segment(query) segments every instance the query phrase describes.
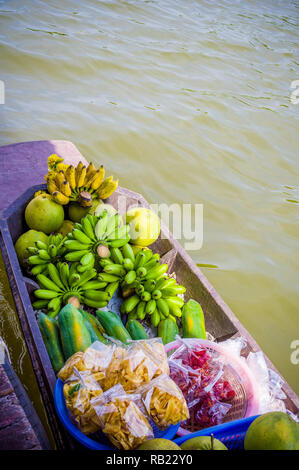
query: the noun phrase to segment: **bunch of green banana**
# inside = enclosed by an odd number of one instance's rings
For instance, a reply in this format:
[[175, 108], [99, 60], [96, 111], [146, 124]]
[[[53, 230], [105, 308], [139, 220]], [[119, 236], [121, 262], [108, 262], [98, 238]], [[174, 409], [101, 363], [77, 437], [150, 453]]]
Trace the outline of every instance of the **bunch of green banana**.
[[60, 234], [51, 234], [48, 239], [48, 244], [40, 241], [35, 242], [35, 247], [28, 247], [27, 249], [30, 254], [28, 259], [28, 263], [32, 266], [31, 271], [33, 275], [37, 275], [42, 273], [46, 273], [48, 268], [48, 264], [52, 262], [56, 263], [64, 254], [66, 250], [64, 244], [65, 238]]
[[119, 282], [122, 288], [125, 299], [121, 307], [121, 313], [130, 315], [130, 318], [137, 318], [142, 320], [149, 314], [153, 326], [158, 326], [159, 322], [169, 316], [174, 319], [182, 315], [181, 308], [184, 304], [184, 300], [177, 296], [184, 293], [186, 289], [182, 286], [177, 284], [175, 279], [171, 278], [166, 275], [168, 268], [168, 264], [160, 264], [160, 258], [158, 254], [153, 254], [152, 250], [148, 249], [140, 250], [135, 256], [133, 251], [131, 245], [128, 243], [121, 248], [110, 248], [111, 256], [98, 262], [102, 268], [103, 272], [98, 275], [98, 279], [103, 282]]
[[103, 164], [98, 170], [91, 162], [86, 168], [80, 160], [77, 166], [63, 164], [63, 159], [57, 156], [53, 155], [48, 158], [49, 171], [45, 178], [47, 182], [47, 187], [48, 191], [56, 202], [62, 205], [68, 204], [71, 201], [76, 201], [84, 207], [91, 207], [93, 199], [106, 199], [115, 191], [118, 186], [118, 180], [113, 181], [113, 176], [105, 178], [105, 170]]
[[81, 273], [77, 272], [78, 263], [72, 263], [70, 267], [67, 262], [60, 262], [55, 265], [52, 263], [48, 263], [48, 276], [41, 274], [37, 274], [37, 280], [40, 287], [34, 293], [38, 300], [33, 303], [34, 309], [41, 309], [46, 308], [50, 316], [54, 318], [59, 312], [62, 305], [71, 302], [79, 308], [81, 303], [94, 308], [102, 308], [106, 306], [113, 294], [114, 286], [106, 282], [102, 282], [96, 279], [97, 274], [96, 270], [92, 268]]
[[80, 224], [76, 223], [73, 231], [68, 234], [64, 244], [67, 251], [65, 255], [65, 260], [72, 262], [80, 262], [84, 270], [84, 266], [93, 267], [96, 261], [110, 256], [110, 249], [123, 246], [130, 240], [129, 233], [129, 225], [120, 225], [121, 221], [118, 214], [110, 215], [105, 211], [99, 216], [89, 214], [82, 219]]

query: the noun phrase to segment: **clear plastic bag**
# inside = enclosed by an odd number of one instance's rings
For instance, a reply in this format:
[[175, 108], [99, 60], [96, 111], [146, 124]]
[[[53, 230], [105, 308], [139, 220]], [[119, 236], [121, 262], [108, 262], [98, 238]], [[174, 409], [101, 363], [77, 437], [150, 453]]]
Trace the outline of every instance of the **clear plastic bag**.
[[89, 347], [83, 352], [78, 352], [71, 356], [66, 362], [62, 369], [58, 372], [58, 377], [64, 382], [68, 381], [73, 374], [74, 368], [78, 371], [84, 371], [88, 370], [91, 372], [102, 372], [104, 377], [105, 372], [107, 368], [111, 361], [114, 352], [115, 346], [113, 345], [106, 345], [100, 342], [101, 341], [96, 341]]
[[119, 383], [123, 386], [124, 390], [131, 393], [135, 392], [138, 388], [149, 382], [153, 378], [157, 372], [159, 367], [151, 353], [147, 351], [139, 341], [129, 343], [129, 345], [121, 347], [116, 347], [114, 354], [109, 366], [106, 371], [106, 376], [103, 382], [103, 387], [105, 391]]
[[146, 410], [150, 417], [160, 429], [165, 429], [172, 424], [174, 425], [181, 421], [188, 419], [189, 415], [187, 404], [181, 391], [172, 379], [167, 374], [163, 374], [151, 381], [151, 382], [141, 390], [142, 399]]
[[164, 345], [161, 338], [157, 337], [158, 338], [151, 338], [146, 340], [142, 340], [134, 341], [134, 343], [142, 348], [146, 351], [149, 356], [157, 366], [157, 368], [153, 377], [153, 378], [157, 377], [162, 374], [169, 375], [169, 368], [167, 356]]
[[170, 376], [179, 387], [185, 398], [189, 408], [190, 416], [182, 425], [185, 428], [193, 430], [220, 424], [231, 408], [231, 402], [235, 396], [235, 392], [233, 387], [225, 377], [225, 369], [221, 354], [215, 350], [209, 349], [199, 344], [178, 338], [181, 344], [169, 358]]
[[92, 373], [88, 370], [84, 371], [78, 371], [75, 367], [73, 370], [73, 374], [64, 385], [63, 390], [67, 408], [68, 408], [71, 418], [80, 430], [85, 434], [89, 434], [95, 432], [99, 429], [99, 423], [94, 422], [92, 419], [93, 412], [91, 406], [91, 401], [104, 393], [99, 383], [99, 375], [103, 374], [100, 372]]
[[107, 391], [100, 397], [92, 401], [92, 407], [102, 430], [108, 437], [111, 442], [119, 449], [128, 450], [134, 449], [147, 440], [154, 437], [153, 431], [149, 422], [142, 410], [142, 406], [140, 400], [140, 395], [136, 394], [127, 394], [121, 385], [118, 384]]

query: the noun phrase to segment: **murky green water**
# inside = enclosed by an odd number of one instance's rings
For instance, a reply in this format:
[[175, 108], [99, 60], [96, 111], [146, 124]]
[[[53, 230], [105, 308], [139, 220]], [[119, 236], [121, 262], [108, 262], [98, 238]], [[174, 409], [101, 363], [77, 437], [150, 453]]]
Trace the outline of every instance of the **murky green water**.
[[[291, 82], [299, 79], [298, 37], [299, 1], [226, 1], [216, 2], [183, 0], [135, 1], [16, 1], [0, 1], [0, 77], [6, 84], [6, 104], [1, 106], [1, 144], [44, 139], [71, 139], [87, 159], [104, 164], [111, 173], [119, 176], [121, 185], [141, 193], [152, 203], [204, 203], [204, 242], [202, 250], [189, 252], [216, 288], [296, 391], [299, 392], [298, 366], [290, 363], [290, 341], [299, 338], [299, 270], [298, 247], [299, 193], [298, 126], [299, 106], [290, 102]], [[16, 346], [21, 361], [25, 350]]]

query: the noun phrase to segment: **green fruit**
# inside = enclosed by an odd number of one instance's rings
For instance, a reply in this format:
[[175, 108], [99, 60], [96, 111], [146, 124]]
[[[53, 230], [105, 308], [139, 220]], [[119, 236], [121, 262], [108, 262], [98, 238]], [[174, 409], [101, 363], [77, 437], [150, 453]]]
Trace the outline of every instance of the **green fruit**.
[[130, 243], [140, 246], [145, 247], [151, 244], [156, 241], [159, 236], [160, 232], [160, 222], [158, 216], [149, 209], [141, 207], [137, 207], [129, 210], [124, 216], [125, 222], [130, 224], [130, 235], [131, 239]]
[[198, 436], [185, 441], [181, 446], [182, 451], [183, 450], [228, 450], [226, 446], [220, 441], [216, 439], [213, 440], [213, 449], [212, 446], [212, 440], [211, 436]]
[[179, 329], [176, 322], [169, 318], [167, 318], [159, 322], [158, 329], [158, 336], [162, 338], [163, 344], [167, 344], [173, 341], [175, 341], [176, 337], [179, 333]]
[[84, 217], [88, 214], [94, 215], [97, 208], [101, 201], [97, 199], [96, 198], [93, 202], [91, 207], [82, 207], [79, 203], [75, 202], [72, 202], [69, 206], [68, 211], [68, 215], [71, 221], [75, 222], [80, 223], [81, 219]]
[[186, 338], [197, 338], [206, 339], [205, 322], [204, 315], [201, 307], [199, 303], [193, 299], [191, 299], [186, 303], [185, 303], [182, 309], [182, 315], [183, 337]]
[[24, 265], [25, 261], [30, 255], [27, 249], [29, 247], [34, 247], [36, 242], [40, 241], [46, 244], [48, 243], [48, 236], [44, 233], [40, 231], [33, 230], [29, 230], [21, 235], [18, 239], [15, 245], [15, 249], [20, 265]]
[[245, 437], [244, 446], [245, 450], [299, 450], [299, 423], [296, 423], [294, 419], [287, 414], [282, 412], [269, 412], [259, 417], [252, 422], [248, 429]]
[[146, 250], [149, 248], [137, 245], [132, 245], [132, 249], [135, 256], [136, 256], [139, 251], [142, 250]]
[[55, 373], [59, 372], [59, 371], [64, 365], [64, 359], [63, 355], [60, 341], [59, 336], [59, 331], [55, 320], [51, 318], [43, 313], [40, 313], [38, 323], [44, 342], [52, 364]]
[[91, 345], [92, 341], [88, 330], [85, 325], [82, 315], [79, 310], [78, 310], [70, 304], [67, 304], [60, 312], [58, 318], [59, 327], [61, 336], [61, 340], [64, 354], [65, 358], [67, 359], [75, 353], [79, 351], [83, 351]]
[[181, 450], [181, 449], [177, 444], [170, 440], [161, 438], [156, 438], [158, 439], [151, 439], [145, 442], [138, 447], [137, 450]]
[[129, 333], [124, 326], [122, 322], [120, 317], [115, 313], [111, 311], [107, 311], [97, 310], [96, 313], [97, 317], [101, 324], [104, 329], [108, 335], [117, 339], [124, 343], [126, 343], [132, 339]]
[[68, 220], [64, 220], [64, 221], [60, 227], [58, 231], [59, 234], [60, 232], [63, 236], [64, 237], [69, 233], [73, 231], [74, 227], [74, 223], [72, 221]]
[[136, 320], [130, 319], [126, 324], [126, 328], [133, 340], [149, 339], [148, 338], [148, 336], [141, 323]]
[[68, 212], [68, 216], [71, 221], [74, 222], [80, 223], [81, 219], [87, 215], [89, 211], [90, 208], [88, 207], [83, 207], [79, 204], [75, 202], [69, 205]]
[[99, 217], [102, 216], [103, 212], [106, 211], [108, 216], [112, 216], [116, 214], [117, 212], [115, 208], [111, 205], [110, 204], [106, 204], [100, 201], [100, 202], [97, 206], [96, 210], [95, 210], [94, 214]]
[[47, 234], [57, 231], [62, 224], [64, 220], [64, 212], [63, 207], [55, 202], [46, 195], [41, 194], [30, 201], [25, 210], [25, 219], [28, 226], [32, 229], [41, 231]]

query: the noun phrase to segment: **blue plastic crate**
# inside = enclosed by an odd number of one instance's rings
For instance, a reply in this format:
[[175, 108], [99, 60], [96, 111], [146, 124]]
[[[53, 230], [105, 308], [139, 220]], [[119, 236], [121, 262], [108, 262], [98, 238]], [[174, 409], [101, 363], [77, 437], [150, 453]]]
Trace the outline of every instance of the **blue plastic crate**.
[[246, 418], [226, 423], [188, 434], [179, 438], [173, 441], [180, 446], [184, 442], [192, 438], [199, 436], [209, 436], [213, 434], [215, 438], [219, 440], [230, 450], [244, 450], [244, 440], [246, 432], [251, 423], [260, 415], [255, 416]]
[[[58, 415], [62, 423], [69, 433], [79, 442], [84, 446], [92, 450], [115, 450], [105, 435], [100, 431], [89, 436], [84, 435], [73, 423], [70, 419], [63, 392], [63, 383], [59, 378], [56, 383], [54, 394], [55, 407]], [[162, 431], [151, 422], [155, 438], [163, 438], [172, 440], [176, 434], [180, 424], [170, 426], [165, 430]]]

